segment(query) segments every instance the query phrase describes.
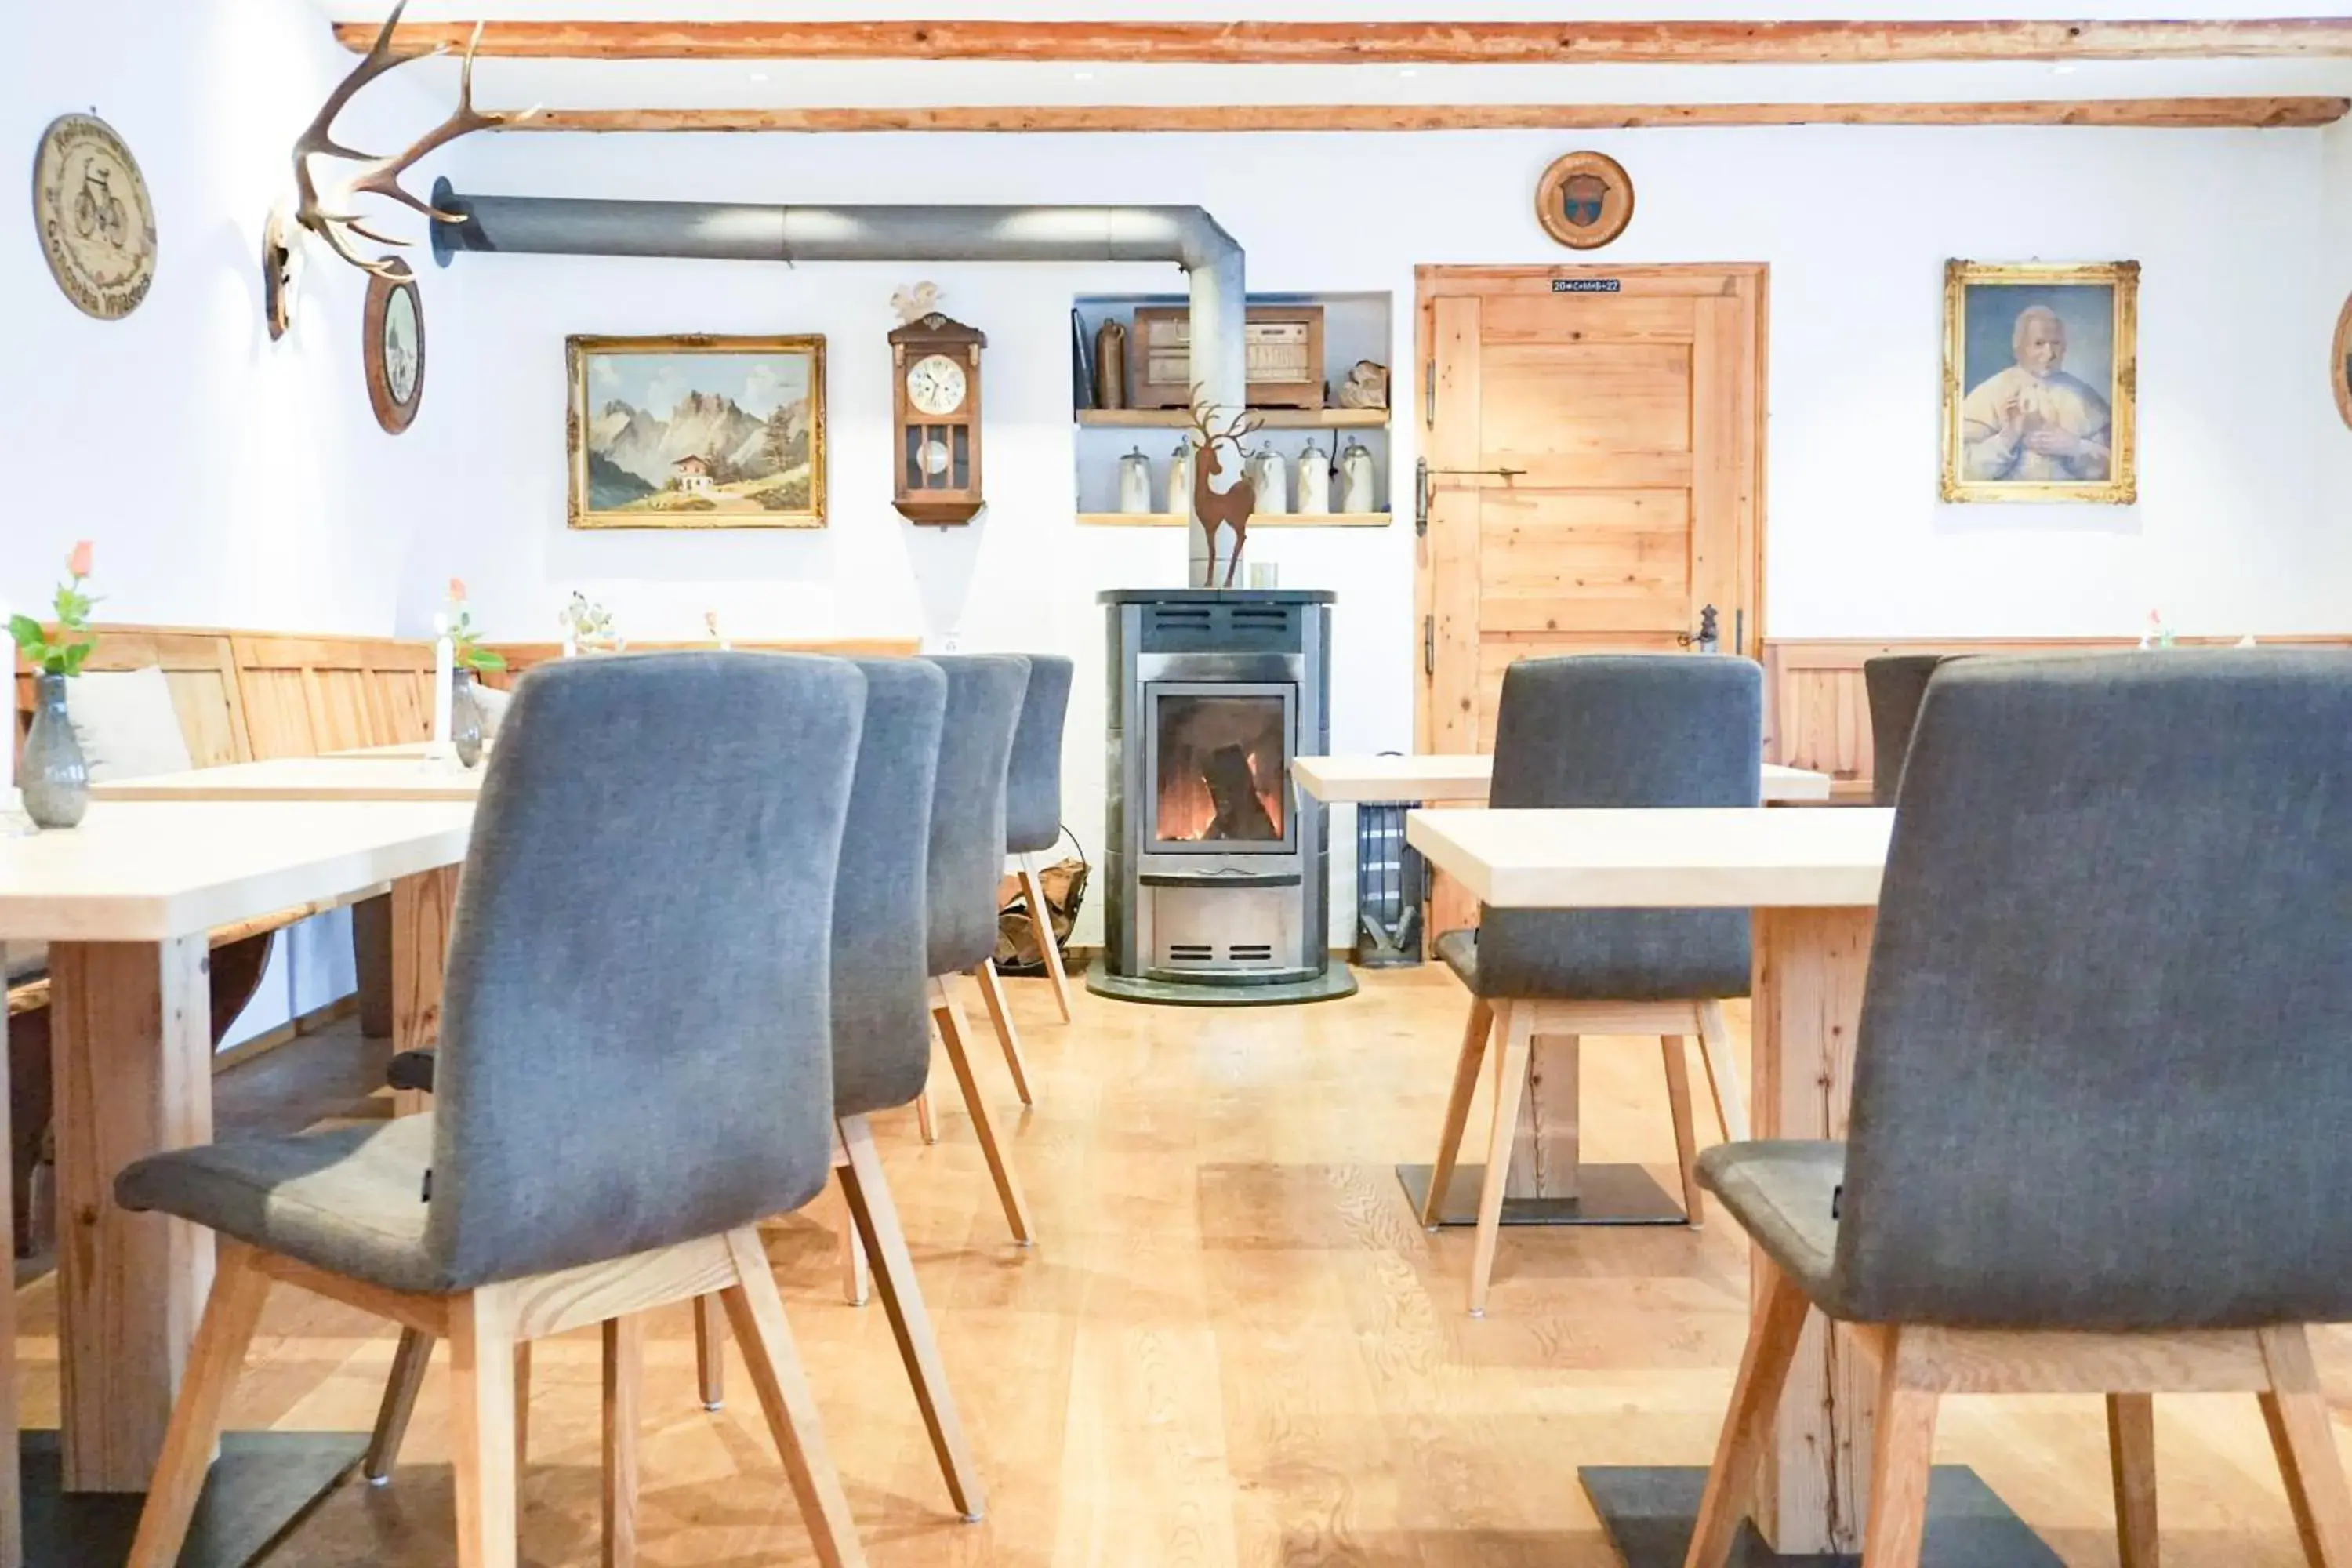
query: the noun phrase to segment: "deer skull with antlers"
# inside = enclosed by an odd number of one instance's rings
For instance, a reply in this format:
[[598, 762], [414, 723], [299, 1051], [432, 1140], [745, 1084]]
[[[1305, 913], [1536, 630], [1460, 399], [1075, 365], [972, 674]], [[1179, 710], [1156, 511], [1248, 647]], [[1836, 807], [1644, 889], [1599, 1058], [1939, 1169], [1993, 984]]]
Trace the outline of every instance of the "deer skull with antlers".
[[352, 212], [325, 210], [312, 169], [312, 159], [321, 155], [350, 161], [362, 166], [341, 193], [342, 204], [362, 194], [382, 196], [440, 222], [458, 222], [459, 215], [443, 213], [403, 188], [399, 178], [425, 156], [463, 135], [522, 121], [538, 110], [481, 112], [472, 103], [472, 70], [483, 27], [478, 23], [464, 56], [457, 108], [447, 119], [400, 153], [378, 157], [341, 145], [333, 139], [332, 125], [339, 113], [373, 80], [409, 60], [443, 55], [446, 46], [418, 55], [395, 53], [392, 42], [408, 0], [398, 0], [361, 64], [331, 92], [319, 112], [294, 144], [293, 165], [298, 202], [294, 217], [300, 226], [319, 236], [335, 254], [361, 269], [382, 277], [398, 275], [392, 258], [365, 257], [354, 245], [354, 237], [386, 246], [405, 247], [409, 242], [378, 232]]

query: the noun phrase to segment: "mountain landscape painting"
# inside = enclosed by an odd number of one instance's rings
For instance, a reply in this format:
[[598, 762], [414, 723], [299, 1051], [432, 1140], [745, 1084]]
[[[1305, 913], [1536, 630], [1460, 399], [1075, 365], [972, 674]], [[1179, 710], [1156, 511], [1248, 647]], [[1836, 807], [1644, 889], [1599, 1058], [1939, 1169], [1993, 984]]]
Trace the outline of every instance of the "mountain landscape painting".
[[573, 337], [566, 340], [571, 374], [571, 526], [574, 528], [814, 528], [824, 526], [824, 338], [820, 337]]

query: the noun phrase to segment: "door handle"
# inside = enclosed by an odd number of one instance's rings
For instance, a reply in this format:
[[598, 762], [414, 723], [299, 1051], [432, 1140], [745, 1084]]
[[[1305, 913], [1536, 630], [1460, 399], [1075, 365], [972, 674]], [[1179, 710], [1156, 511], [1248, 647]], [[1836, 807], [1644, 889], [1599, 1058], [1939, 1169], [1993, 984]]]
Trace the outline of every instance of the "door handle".
[[1507, 480], [1525, 475], [1528, 470], [1506, 466], [1490, 468], [1432, 468], [1425, 458], [1417, 458], [1416, 464], [1415, 505], [1415, 531], [1417, 536], [1425, 536], [1428, 531], [1429, 510], [1433, 497], [1433, 478], [1438, 475], [1461, 476], [1496, 476]]

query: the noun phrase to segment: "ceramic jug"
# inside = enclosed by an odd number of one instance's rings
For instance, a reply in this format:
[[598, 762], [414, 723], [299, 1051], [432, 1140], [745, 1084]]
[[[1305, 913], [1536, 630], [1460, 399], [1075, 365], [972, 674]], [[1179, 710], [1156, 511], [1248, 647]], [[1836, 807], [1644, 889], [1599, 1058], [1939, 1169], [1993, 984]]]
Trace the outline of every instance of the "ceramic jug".
[[1303, 516], [1327, 514], [1330, 511], [1329, 497], [1330, 464], [1328, 456], [1311, 440], [1297, 459], [1297, 511]]
[[1250, 459], [1249, 471], [1255, 489], [1255, 510], [1260, 514], [1278, 515], [1287, 512], [1287, 469], [1281, 454], [1269, 447], [1261, 450]]
[[1118, 510], [1125, 514], [1146, 514], [1151, 510], [1151, 479], [1150, 462], [1139, 447], [1118, 460]]
[[1370, 513], [1378, 510], [1375, 492], [1375, 465], [1370, 450], [1360, 442], [1351, 440], [1341, 455], [1339, 462], [1341, 487], [1340, 510], [1350, 513]]
[[1192, 510], [1192, 449], [1189, 441], [1180, 441], [1174, 449], [1167, 480], [1167, 513], [1189, 518]]

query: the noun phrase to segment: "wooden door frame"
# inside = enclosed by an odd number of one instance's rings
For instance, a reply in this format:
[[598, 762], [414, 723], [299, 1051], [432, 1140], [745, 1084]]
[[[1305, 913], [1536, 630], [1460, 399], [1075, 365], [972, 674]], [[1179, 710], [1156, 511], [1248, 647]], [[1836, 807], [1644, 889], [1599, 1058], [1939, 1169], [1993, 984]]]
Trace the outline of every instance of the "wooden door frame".
[[[1753, 279], [1755, 286], [1755, 482], [1753, 538], [1748, 570], [1753, 586], [1753, 611], [1742, 647], [1731, 650], [1760, 660], [1765, 644], [1767, 586], [1765, 570], [1769, 502], [1769, 322], [1770, 268], [1764, 262], [1502, 266], [1423, 264], [1415, 266], [1415, 377], [1405, 392], [1411, 405], [1405, 417], [1418, 422], [1417, 456], [1429, 457], [1434, 365], [1433, 300], [1444, 284], [1515, 285], [1525, 292], [1548, 292], [1554, 279], [1660, 279], [1702, 273]], [[1416, 536], [1413, 640], [1421, 645], [1433, 608], [1429, 534]], [[1433, 730], [1430, 707], [1433, 683], [1426, 657], [1415, 654], [1423, 669], [1415, 685], [1416, 750], [1429, 751]], [[1424, 499], [1414, 495], [1415, 515], [1421, 517]]]

